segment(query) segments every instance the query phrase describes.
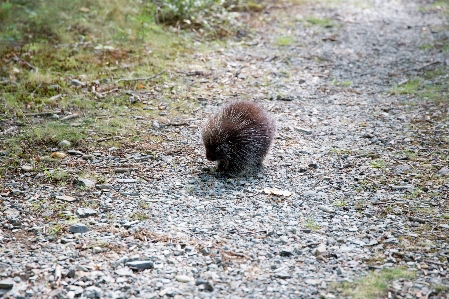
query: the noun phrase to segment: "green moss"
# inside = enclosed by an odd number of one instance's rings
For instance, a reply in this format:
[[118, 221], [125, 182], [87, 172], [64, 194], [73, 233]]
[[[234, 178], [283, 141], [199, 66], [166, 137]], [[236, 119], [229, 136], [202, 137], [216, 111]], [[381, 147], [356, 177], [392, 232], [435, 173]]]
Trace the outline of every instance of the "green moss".
[[412, 279], [416, 276], [415, 272], [402, 269], [384, 269], [382, 270], [369, 273], [367, 276], [357, 279], [353, 282], [344, 282], [338, 286], [342, 289], [342, 293], [346, 296], [350, 296], [354, 299], [368, 299], [383, 298], [387, 293], [392, 281], [399, 279]]

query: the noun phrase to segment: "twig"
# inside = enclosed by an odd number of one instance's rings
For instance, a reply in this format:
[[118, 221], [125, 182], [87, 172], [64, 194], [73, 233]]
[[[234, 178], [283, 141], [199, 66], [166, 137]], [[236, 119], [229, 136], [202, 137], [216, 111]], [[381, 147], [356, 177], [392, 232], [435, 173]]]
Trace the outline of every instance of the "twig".
[[233, 256], [241, 257], [245, 258], [250, 259], [250, 257], [244, 254], [235, 252], [233, 251], [223, 251], [225, 254]]
[[35, 87], [37, 88], [30, 94], [32, 96], [30, 97], [34, 97], [35, 92], [42, 86], [42, 83], [41, 83], [37, 86], [39, 87]]
[[18, 62], [22, 62], [32, 69], [33, 69], [37, 74], [38, 70], [35, 66], [32, 65], [28, 62], [24, 60], [16, 55], [14, 56], [14, 60], [16, 60]]
[[53, 111], [55, 112], [48, 111], [50, 112], [33, 113], [24, 114], [24, 116], [29, 117], [34, 117], [47, 116], [51, 116], [55, 114], [63, 114], [63, 112], [61, 111]]
[[438, 265], [441, 266], [446, 266], [446, 264], [444, 263], [439, 262], [430, 260], [425, 260], [425, 262]]
[[432, 62], [418, 68], [413, 69], [416, 71], [419, 71], [427, 67], [432, 65], [442, 63], [439, 61], [435, 61], [433, 62]]
[[79, 115], [75, 113], [76, 114], [72, 114], [64, 117], [59, 120], [63, 121], [73, 119], [79, 117]]
[[164, 73], [166, 72], [164, 71], [162, 71], [154, 75], [149, 77], [139, 78], [134, 78], [124, 79], [126, 78], [119, 79], [114, 83], [118, 83], [122, 81], [145, 81], [153, 79], [159, 76]]

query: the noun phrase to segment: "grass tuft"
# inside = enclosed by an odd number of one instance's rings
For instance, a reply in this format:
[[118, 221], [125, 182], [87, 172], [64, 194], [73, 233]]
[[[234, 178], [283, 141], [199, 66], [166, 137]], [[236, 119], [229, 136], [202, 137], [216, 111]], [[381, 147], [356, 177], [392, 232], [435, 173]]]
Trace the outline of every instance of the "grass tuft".
[[345, 296], [350, 296], [354, 299], [369, 299], [382, 298], [387, 292], [390, 285], [394, 280], [401, 279], [412, 279], [416, 276], [415, 272], [403, 269], [382, 269], [384, 270], [369, 273], [368, 275], [355, 281], [351, 283], [347, 282], [342, 283], [341, 287]]

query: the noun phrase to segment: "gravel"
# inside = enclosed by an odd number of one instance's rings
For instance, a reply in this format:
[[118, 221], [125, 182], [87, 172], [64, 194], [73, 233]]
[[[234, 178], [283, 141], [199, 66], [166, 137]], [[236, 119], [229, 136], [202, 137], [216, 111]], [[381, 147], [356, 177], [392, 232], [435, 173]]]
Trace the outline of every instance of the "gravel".
[[[417, 46], [435, 36], [435, 32], [445, 21], [436, 10], [420, 10], [418, 1], [375, 2], [364, 8], [343, 3], [337, 7], [306, 6], [286, 16], [281, 13], [265, 27], [259, 29], [251, 43], [232, 41], [222, 50], [209, 52], [203, 68], [212, 73], [208, 85], [228, 85], [227, 94], [255, 100], [266, 108], [277, 119], [278, 133], [262, 172], [241, 177], [229, 177], [219, 174], [205, 158], [198, 131], [203, 119], [232, 97], [205, 90], [198, 98], [205, 98], [194, 118], [185, 119], [185, 125], [173, 126], [155, 121], [148, 125], [148, 133], [163, 137], [166, 151], [150, 155], [144, 150], [113, 148], [103, 152], [71, 154], [65, 158], [67, 170], [71, 163], [80, 163], [106, 176], [106, 182], [98, 183], [91, 179], [78, 178], [71, 187], [34, 183], [30, 165], [24, 165], [22, 175], [7, 181], [1, 195], [0, 230], [0, 297], [15, 298], [343, 298], [335, 283], [351, 282], [375, 270], [402, 267], [416, 273], [416, 278], [394, 280], [390, 292], [400, 298], [449, 298], [436, 286], [448, 286], [449, 223], [447, 219], [448, 169], [439, 159], [429, 160], [435, 149], [448, 154], [447, 143], [434, 148], [424, 126], [413, 126], [412, 120], [429, 117], [440, 134], [448, 133], [447, 107], [405, 106], [404, 101], [417, 103], [418, 99], [386, 93], [393, 84], [419, 73], [416, 69], [434, 61], [444, 61], [445, 53], [436, 49], [425, 51]], [[328, 28], [311, 27], [300, 21], [309, 15], [330, 19], [336, 24]], [[286, 29], [298, 43], [280, 47], [275, 41]], [[417, 179], [430, 169], [434, 173], [426, 184]], [[338, 85], [334, 79], [352, 82], [350, 87]], [[49, 216], [59, 216], [61, 221], [46, 221]], [[417, 152], [423, 161], [407, 157]], [[73, 79], [70, 84], [86, 85]], [[284, 25], [285, 17], [294, 25]], [[42, 205], [39, 199], [51, 199]], [[193, 82], [203, 78], [191, 76]], [[433, 177], [444, 178], [433, 182]]]

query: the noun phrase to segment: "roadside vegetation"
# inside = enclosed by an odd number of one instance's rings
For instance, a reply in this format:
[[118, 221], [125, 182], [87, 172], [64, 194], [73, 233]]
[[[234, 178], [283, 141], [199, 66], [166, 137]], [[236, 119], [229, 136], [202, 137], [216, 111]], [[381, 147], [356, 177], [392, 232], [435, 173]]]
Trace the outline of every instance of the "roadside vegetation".
[[214, 40], [218, 43], [225, 38], [238, 38], [250, 33], [246, 20], [253, 14], [267, 7], [268, 1], [233, 0], [229, 1], [202, 0], [198, 1], [186, 0], [130, 1], [126, 0], [100, 1], [75, 0], [69, 2], [60, 0], [34, 1], [11, 0], [0, 3], [0, 131], [2, 168], [0, 172], [17, 169], [20, 164], [32, 162], [58, 149], [59, 141], [68, 140], [77, 150], [87, 150], [93, 146], [100, 148], [125, 146], [131, 142], [146, 142], [156, 144], [162, 141], [159, 136], [139, 135], [147, 126], [163, 117], [171, 118], [188, 116], [198, 104], [192, 96], [196, 87], [189, 87], [185, 79], [186, 75], [203, 75], [188, 71], [195, 60], [194, 54], [202, 50], [204, 40]]

